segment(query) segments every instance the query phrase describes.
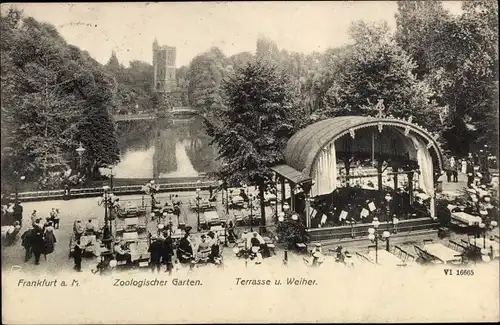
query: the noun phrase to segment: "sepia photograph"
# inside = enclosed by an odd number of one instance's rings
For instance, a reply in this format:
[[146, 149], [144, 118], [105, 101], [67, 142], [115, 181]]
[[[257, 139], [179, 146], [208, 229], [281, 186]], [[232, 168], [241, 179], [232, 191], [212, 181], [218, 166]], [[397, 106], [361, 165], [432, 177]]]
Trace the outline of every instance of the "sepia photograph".
[[428, 1], [328, 1], [61, 3], [5, 3], [1, 5], [1, 224], [2, 322], [8, 324], [248, 323], [457, 322], [500, 322], [498, 3], [492, 0]]

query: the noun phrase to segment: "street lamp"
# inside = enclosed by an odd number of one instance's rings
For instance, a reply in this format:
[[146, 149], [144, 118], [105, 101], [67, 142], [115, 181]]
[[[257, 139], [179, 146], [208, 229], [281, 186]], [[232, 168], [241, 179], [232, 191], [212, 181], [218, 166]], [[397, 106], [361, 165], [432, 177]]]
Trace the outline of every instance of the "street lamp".
[[285, 214], [284, 212], [280, 212], [278, 215], [278, 222], [283, 222], [285, 219], [284, 220]]
[[15, 201], [13, 202], [17, 203], [18, 201], [18, 196], [19, 188], [18, 190], [19, 182], [19, 181], [23, 181], [25, 180], [25, 176], [24, 175], [19, 177], [18, 176], [19, 173], [16, 171], [14, 171], [15, 179]]
[[391, 214], [391, 210], [390, 203], [392, 200], [393, 199], [391, 194], [389, 193], [387, 193], [384, 197], [387, 203], [386, 208], [386, 215], [387, 215], [386, 219], [388, 222]]
[[[201, 230], [200, 225], [200, 203], [199, 203], [201, 198], [200, 195], [200, 188], [197, 188], [196, 191], [196, 198], [197, 216], [197, 227], [199, 232]], [[197, 184], [199, 182], [198, 180]]]
[[285, 205], [284, 203], [283, 210], [285, 212], [289, 211], [290, 207], [287, 203]]
[[79, 164], [80, 170], [82, 167], [82, 158], [84, 153], [86, 149], [83, 147], [81, 142], [80, 141], [79, 146], [76, 150], [77, 153], [79, 157]]
[[110, 187], [106, 185], [102, 187], [104, 192], [103, 197], [103, 199], [101, 204], [104, 203], [105, 215], [105, 229], [103, 239], [103, 243], [107, 244], [109, 249], [111, 249], [111, 244], [113, 236], [112, 235], [112, 226], [108, 213], [108, 208], [111, 204], [110, 200], [111, 201], [113, 197], [113, 194], [108, 192], [110, 188]]
[[379, 220], [375, 217], [372, 222], [373, 228], [369, 228], [368, 230], [369, 236], [368, 234], [368, 239], [375, 242], [375, 263], [379, 264], [378, 263], [378, 243], [379, 237], [384, 240], [386, 241], [386, 250], [389, 251], [390, 249], [389, 244], [390, 232], [388, 231], [384, 231], [380, 237], [380, 235], [377, 231], [380, 224]]

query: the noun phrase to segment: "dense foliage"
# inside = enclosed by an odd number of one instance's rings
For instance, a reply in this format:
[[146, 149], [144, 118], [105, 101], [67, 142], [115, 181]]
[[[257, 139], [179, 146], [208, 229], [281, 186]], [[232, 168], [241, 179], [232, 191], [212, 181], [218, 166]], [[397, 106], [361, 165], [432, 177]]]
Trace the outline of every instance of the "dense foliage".
[[[50, 183], [52, 178], [71, 167], [78, 168], [78, 157], [75, 150], [81, 141], [87, 148], [84, 157], [85, 169], [93, 170], [96, 164], [109, 164], [118, 161], [118, 152], [114, 127], [108, 111], [112, 105], [115, 87], [113, 80], [96, 61], [76, 47], [67, 44], [52, 25], [41, 23], [29, 17], [23, 17], [21, 12], [11, 9], [1, 17], [1, 119], [1, 147], [2, 181], [10, 180], [15, 171], [31, 180], [37, 180], [41, 183]], [[98, 149], [89, 144], [102, 143], [107, 147]], [[89, 126], [93, 131], [89, 132]]]
[[[290, 91], [286, 78], [273, 66], [262, 60], [257, 60], [237, 69], [233, 75], [223, 83], [224, 99], [224, 109], [220, 113], [217, 123], [213, 123], [207, 118], [208, 133], [219, 148], [219, 156], [223, 163], [217, 172], [218, 176], [229, 184], [234, 185], [243, 183], [258, 186], [260, 201], [264, 203], [264, 193], [267, 185], [272, 178], [272, 174], [268, 168], [282, 161], [281, 151], [284, 147], [293, 130], [293, 121]], [[261, 224], [265, 226], [265, 210], [262, 203], [261, 208]]]

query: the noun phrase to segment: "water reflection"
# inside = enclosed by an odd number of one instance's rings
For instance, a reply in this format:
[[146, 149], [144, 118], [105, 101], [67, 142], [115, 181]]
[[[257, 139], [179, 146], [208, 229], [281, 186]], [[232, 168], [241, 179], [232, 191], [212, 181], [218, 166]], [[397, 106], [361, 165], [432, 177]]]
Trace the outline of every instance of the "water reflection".
[[206, 173], [214, 170], [216, 153], [215, 148], [209, 144], [211, 139], [205, 132], [204, 125], [201, 116], [183, 119], [167, 119], [123, 121], [117, 123], [121, 161], [114, 169], [116, 178], [142, 178], [195, 177], [202, 173]]

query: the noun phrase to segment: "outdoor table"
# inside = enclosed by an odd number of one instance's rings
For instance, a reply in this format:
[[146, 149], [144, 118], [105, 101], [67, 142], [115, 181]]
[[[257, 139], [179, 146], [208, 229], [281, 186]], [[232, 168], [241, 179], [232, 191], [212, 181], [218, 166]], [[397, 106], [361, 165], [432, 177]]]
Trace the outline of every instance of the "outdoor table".
[[139, 236], [137, 232], [125, 232], [124, 234], [123, 232], [122, 239], [125, 241], [130, 241], [137, 240]]
[[[378, 263], [379, 265], [390, 266], [397, 266], [403, 264], [404, 262], [396, 256], [388, 251], [383, 249], [379, 249], [377, 252], [377, 257]], [[373, 250], [366, 255], [373, 261], [374, 261], [376, 260], [375, 255], [376, 252]]]
[[448, 263], [461, 260], [459, 259], [461, 258], [454, 255], [460, 255], [460, 252], [454, 250], [439, 243], [434, 243], [430, 244], [427, 244], [424, 246], [424, 250], [431, 255], [441, 260], [445, 263]]
[[500, 243], [492, 240], [486, 239], [485, 242], [483, 238], [478, 238], [474, 241], [471, 241], [471, 245], [473, 245], [479, 248], [479, 249], [483, 249], [484, 246], [488, 251], [488, 253], [491, 252], [491, 247], [493, 247], [493, 257], [495, 258], [500, 256]]
[[477, 225], [483, 220], [479, 217], [473, 216], [464, 212], [455, 212], [451, 214], [451, 219], [462, 224], [470, 226]]

